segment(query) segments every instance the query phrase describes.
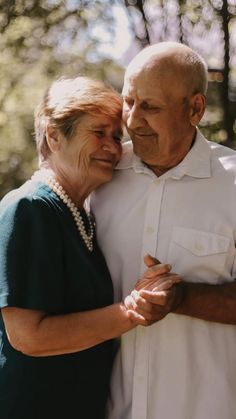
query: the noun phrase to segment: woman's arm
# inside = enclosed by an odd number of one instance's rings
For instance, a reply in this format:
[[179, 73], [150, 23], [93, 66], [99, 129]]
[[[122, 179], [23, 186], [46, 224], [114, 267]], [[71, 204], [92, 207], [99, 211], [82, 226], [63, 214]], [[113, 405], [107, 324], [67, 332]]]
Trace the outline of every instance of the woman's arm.
[[[34, 356], [44, 356], [57, 355], [76, 352], [89, 348], [110, 339], [117, 337], [139, 325], [147, 326], [151, 323], [141, 314], [137, 311], [131, 309], [127, 310], [124, 304], [121, 302], [106, 307], [88, 311], [58, 315], [49, 315], [43, 311], [11, 307], [2, 308], [2, 314], [8, 337], [10, 344], [17, 350], [27, 355]], [[139, 286], [148, 286], [149, 281], [153, 282], [164, 274], [169, 272], [169, 265], [161, 265], [148, 268], [139, 282]]]
[[17, 350], [27, 355], [34, 356], [42, 356], [57, 355], [76, 352], [89, 348], [102, 342], [118, 336], [133, 328], [137, 325], [134, 320], [129, 319], [126, 309], [122, 303], [119, 303], [99, 309], [89, 311], [60, 315], [48, 315], [41, 311], [11, 307], [6, 307], [2, 309], [2, 314], [10, 344]]

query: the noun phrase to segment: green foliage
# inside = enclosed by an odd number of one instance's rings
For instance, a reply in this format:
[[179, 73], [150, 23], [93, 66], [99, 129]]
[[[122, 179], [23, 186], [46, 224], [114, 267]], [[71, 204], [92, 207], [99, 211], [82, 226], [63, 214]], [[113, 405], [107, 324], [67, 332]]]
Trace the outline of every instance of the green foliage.
[[112, 16], [110, 10], [111, 1], [79, 1], [74, 0], [68, 1], [20, 0], [16, 1], [0, 1], [0, 47], [1, 53], [0, 78], [0, 197], [9, 189], [16, 187], [32, 174], [37, 166], [37, 160], [33, 137], [33, 113], [44, 92], [52, 80], [63, 75], [72, 76], [84, 74], [107, 81], [119, 88], [122, 82], [123, 70], [110, 59], [98, 53], [98, 43], [96, 31], [93, 31], [94, 23], [99, 21], [112, 28]]
[[10, 189], [16, 187], [29, 177], [37, 166], [37, 159], [33, 137], [33, 113], [45, 90], [53, 79], [62, 75], [72, 76], [84, 74], [107, 81], [119, 90], [123, 80], [123, 68], [111, 59], [101, 47], [101, 43], [112, 42], [115, 30], [113, 6], [117, 5], [126, 10], [130, 25], [130, 32], [133, 38], [129, 47], [129, 41], [120, 33], [120, 43], [127, 43], [126, 62], [141, 48], [147, 44], [165, 40], [181, 40], [197, 50], [205, 59], [212, 70], [207, 109], [202, 125], [203, 132], [211, 139], [234, 146], [233, 137], [236, 131], [236, 74], [235, 51], [236, 9], [235, 0], [67, 0], [0, 0], [0, 48], [1, 52], [0, 71], [0, 197]]
[[[141, 46], [150, 43], [172, 40], [183, 42], [199, 52], [209, 66], [209, 89], [207, 97], [208, 108], [201, 126], [204, 133], [213, 140], [221, 142], [228, 146], [236, 148], [236, 62], [235, 58], [236, 44], [235, 32], [236, 28], [236, 4], [234, 0], [141, 0], [125, 0], [126, 7], [128, 8], [134, 34], [134, 38]], [[143, 25], [141, 26], [136, 13], [139, 9], [139, 17], [143, 15]]]

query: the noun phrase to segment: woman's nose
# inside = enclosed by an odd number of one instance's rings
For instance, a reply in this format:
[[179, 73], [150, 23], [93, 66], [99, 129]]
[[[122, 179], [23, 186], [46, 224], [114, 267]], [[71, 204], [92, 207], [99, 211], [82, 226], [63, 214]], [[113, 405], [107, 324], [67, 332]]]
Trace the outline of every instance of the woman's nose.
[[106, 138], [103, 143], [102, 148], [105, 151], [107, 151], [113, 154], [117, 154], [119, 146], [115, 140], [114, 141], [113, 137], [106, 137]]

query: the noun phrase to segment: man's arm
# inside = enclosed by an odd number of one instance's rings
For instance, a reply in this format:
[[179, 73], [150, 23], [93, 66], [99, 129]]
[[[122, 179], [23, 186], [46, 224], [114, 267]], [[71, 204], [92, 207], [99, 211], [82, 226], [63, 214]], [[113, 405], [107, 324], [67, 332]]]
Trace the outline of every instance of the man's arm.
[[[170, 312], [189, 316], [209, 321], [227, 324], [236, 324], [236, 281], [228, 283], [214, 285], [203, 283], [196, 283], [172, 281], [169, 274], [163, 274], [159, 280], [162, 282], [162, 287], [167, 284], [165, 291], [153, 286], [148, 289], [140, 289], [137, 293], [131, 292], [133, 301], [128, 306], [142, 315], [149, 319], [150, 324], [162, 319]], [[157, 263], [156, 259], [149, 256], [148, 266], [150, 267]]]
[[184, 281], [174, 286], [175, 290], [174, 297], [168, 306], [159, 307], [160, 301], [160, 293], [156, 291], [144, 290], [140, 290], [138, 298], [135, 301], [137, 306], [138, 306], [142, 309], [141, 313], [145, 316], [145, 311], [148, 311], [149, 315], [149, 319], [153, 322], [160, 320], [160, 314], [158, 317], [155, 312], [155, 307], [159, 308], [159, 313], [162, 308], [164, 314], [166, 315], [171, 312], [197, 318], [208, 321], [229, 324], [236, 324], [236, 281], [225, 284], [215, 285], [200, 283], [188, 283]]
[[180, 289], [176, 291], [184, 294], [177, 308], [173, 310], [174, 313], [181, 314], [209, 321], [230, 324], [236, 324], [236, 281], [230, 283], [213, 285], [201, 283], [193, 283], [181, 282]]

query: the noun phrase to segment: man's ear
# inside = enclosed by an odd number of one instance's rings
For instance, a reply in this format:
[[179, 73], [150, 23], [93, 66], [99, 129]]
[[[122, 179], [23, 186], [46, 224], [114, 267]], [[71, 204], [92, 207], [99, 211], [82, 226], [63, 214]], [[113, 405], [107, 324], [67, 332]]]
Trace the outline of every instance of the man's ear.
[[202, 118], [205, 110], [206, 104], [206, 100], [205, 95], [204, 95], [201, 93], [196, 93], [190, 100], [190, 124], [193, 126], [197, 126], [200, 121]]
[[57, 151], [60, 149], [61, 139], [61, 134], [58, 129], [55, 128], [49, 125], [48, 125], [46, 129], [46, 140], [49, 148], [52, 153]]

